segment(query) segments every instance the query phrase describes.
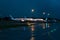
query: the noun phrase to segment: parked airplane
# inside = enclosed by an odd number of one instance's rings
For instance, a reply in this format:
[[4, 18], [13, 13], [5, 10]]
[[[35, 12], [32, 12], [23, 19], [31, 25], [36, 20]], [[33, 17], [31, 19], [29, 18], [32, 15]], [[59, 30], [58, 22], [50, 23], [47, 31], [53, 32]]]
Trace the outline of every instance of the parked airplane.
[[44, 19], [40, 19], [28, 18], [13, 18], [10, 14], [11, 20], [20, 21], [46, 21]]
[[[43, 18], [40, 18], [40, 19], [39, 18], [34, 19], [34, 18], [15, 18], [10, 15], [11, 18], [11, 20], [15, 20], [15, 21], [22, 21], [23, 23], [24, 21], [28, 21], [28, 22], [26, 22], [29, 25], [31, 24], [34, 25], [34, 23], [37, 23], [38, 22], [41, 23], [44, 29], [46, 27], [47, 28], [50, 24], [48, 23], [48, 18], [43, 19]], [[30, 22], [34, 22], [34, 23], [30, 23]], [[45, 21], [46, 23], [44, 23]], [[42, 22], [42, 23], [41, 22]]]

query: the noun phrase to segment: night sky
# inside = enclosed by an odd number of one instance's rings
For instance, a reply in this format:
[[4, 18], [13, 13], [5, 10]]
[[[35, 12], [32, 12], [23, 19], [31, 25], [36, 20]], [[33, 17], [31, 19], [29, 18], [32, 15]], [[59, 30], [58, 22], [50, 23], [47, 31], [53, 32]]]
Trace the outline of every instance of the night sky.
[[[43, 12], [45, 12], [47, 13], [45, 14], [50, 13], [50, 16], [48, 17], [52, 17], [55, 18], [53, 17], [60, 18], [60, 0], [0, 0], [0, 17], [3, 17], [11, 15], [14, 17], [26, 17], [24, 16], [29, 17], [41, 17]], [[34, 9], [35, 11], [33, 14], [31, 11], [31, 9]]]

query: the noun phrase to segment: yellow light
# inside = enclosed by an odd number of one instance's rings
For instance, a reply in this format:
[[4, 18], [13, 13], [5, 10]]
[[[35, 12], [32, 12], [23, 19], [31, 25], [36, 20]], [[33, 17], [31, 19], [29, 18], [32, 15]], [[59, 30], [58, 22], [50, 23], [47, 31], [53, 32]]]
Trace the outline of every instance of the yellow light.
[[35, 30], [34, 25], [31, 26], [31, 27], [32, 32], [33, 31]]
[[32, 24], [28, 22], [27, 21], [27, 25], [30, 26]]
[[34, 37], [32, 37], [31, 40], [34, 40]]

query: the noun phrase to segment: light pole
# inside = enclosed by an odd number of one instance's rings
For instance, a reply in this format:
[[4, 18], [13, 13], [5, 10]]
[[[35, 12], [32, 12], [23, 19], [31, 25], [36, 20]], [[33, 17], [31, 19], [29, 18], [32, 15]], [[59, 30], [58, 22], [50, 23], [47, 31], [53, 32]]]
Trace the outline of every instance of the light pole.
[[50, 14], [48, 12], [46, 19], [45, 18], [46, 22], [46, 28], [50, 27], [49, 26], [48, 19], [48, 17]]
[[49, 17], [50, 13], [46, 14], [47, 13], [43, 12], [44, 18], [46, 15], [45, 22], [46, 20], [45, 27], [43, 22], [43, 29], [50, 27], [49, 26], [48, 19], [48, 15]]

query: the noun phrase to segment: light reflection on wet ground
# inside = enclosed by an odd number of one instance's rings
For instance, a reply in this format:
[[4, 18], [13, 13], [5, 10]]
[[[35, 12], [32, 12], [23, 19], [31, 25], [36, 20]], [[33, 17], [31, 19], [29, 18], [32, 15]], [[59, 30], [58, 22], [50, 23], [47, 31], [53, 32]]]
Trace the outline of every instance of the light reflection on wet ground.
[[[32, 33], [31, 34], [31, 29], [28, 27], [22, 27], [18, 28], [12, 28], [4, 29], [0, 31], [0, 40], [30, 40]], [[53, 24], [50, 28], [44, 29], [42, 29], [42, 27], [38, 25], [35, 26], [35, 30], [34, 33], [35, 37], [34, 35], [35, 40], [60, 40], [60, 24], [56, 23], [57, 24]]]

